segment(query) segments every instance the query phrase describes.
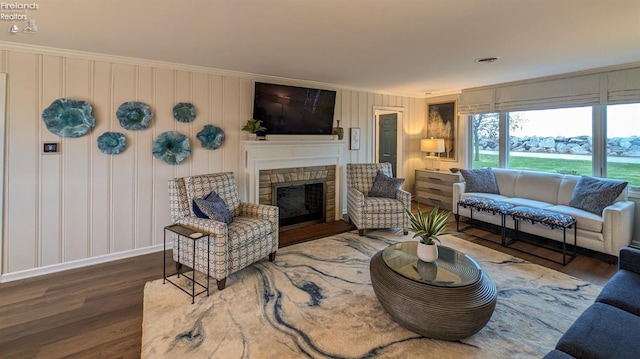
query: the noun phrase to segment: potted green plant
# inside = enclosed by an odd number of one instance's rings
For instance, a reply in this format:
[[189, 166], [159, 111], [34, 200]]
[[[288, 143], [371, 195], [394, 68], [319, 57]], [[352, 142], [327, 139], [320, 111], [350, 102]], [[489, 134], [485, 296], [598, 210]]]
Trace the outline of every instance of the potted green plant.
[[418, 245], [417, 254], [420, 260], [427, 262], [432, 262], [437, 260], [438, 252], [436, 242], [440, 243], [438, 236], [445, 234], [450, 234], [447, 230], [447, 224], [448, 218], [452, 211], [440, 211], [438, 205], [431, 211], [425, 215], [418, 206], [417, 214], [413, 214], [410, 210], [406, 210], [410, 223], [409, 231], [414, 232], [413, 238], [420, 237]]
[[249, 132], [249, 139], [255, 139], [257, 135], [256, 134], [256, 133], [261, 131], [265, 131], [267, 128], [262, 125], [263, 120], [257, 120], [252, 118], [248, 120], [246, 124], [241, 128], [241, 131], [245, 131]]

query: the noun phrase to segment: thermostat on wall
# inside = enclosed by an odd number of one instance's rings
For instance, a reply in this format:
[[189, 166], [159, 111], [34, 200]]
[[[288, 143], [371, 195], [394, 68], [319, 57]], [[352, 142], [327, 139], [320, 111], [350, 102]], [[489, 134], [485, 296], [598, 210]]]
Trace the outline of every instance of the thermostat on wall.
[[42, 147], [42, 153], [45, 154], [58, 154], [60, 150], [60, 148], [59, 143], [55, 142], [43, 142]]

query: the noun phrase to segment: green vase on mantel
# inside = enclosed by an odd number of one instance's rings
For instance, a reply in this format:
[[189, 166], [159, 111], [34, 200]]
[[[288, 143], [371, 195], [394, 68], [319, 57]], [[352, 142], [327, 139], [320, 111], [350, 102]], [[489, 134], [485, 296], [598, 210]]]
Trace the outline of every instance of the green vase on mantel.
[[333, 130], [332, 134], [337, 136], [338, 141], [339, 140], [342, 140], [344, 137], [344, 130], [341, 126], [340, 128], [340, 120], [337, 120], [337, 127], [334, 127]]

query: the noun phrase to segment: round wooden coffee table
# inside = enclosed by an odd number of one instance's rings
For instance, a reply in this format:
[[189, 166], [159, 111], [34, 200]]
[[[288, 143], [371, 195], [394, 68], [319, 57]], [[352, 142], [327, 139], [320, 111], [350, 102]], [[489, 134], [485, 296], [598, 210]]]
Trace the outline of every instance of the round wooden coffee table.
[[408, 241], [394, 244], [377, 253], [370, 262], [370, 272], [373, 289], [381, 304], [393, 319], [409, 330], [433, 339], [448, 340], [457, 340], [471, 336], [483, 328], [490, 319], [495, 308], [497, 296], [497, 290], [494, 283], [472, 258], [452, 248], [440, 246], [438, 260], [432, 263], [422, 262], [416, 256], [417, 241]]

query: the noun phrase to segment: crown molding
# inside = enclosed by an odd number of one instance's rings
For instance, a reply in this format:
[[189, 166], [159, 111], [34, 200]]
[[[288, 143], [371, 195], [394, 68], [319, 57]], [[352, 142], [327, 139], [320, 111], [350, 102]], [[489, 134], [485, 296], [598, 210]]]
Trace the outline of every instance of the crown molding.
[[590, 69], [566, 73], [527, 79], [523, 80], [508, 82], [462, 89], [461, 92], [491, 89], [519, 85], [541, 82], [552, 80], [557, 80], [582, 76], [595, 75], [616, 71], [636, 68], [640, 68], [640, 62], [631, 62], [633, 63], [628, 63], [604, 67]]
[[429, 93], [429, 94], [424, 97], [425, 98], [429, 101], [434, 100], [438, 101], [439, 100], [447, 100], [458, 97], [461, 93], [463, 91], [459, 90], [449, 90], [451, 91], [446, 91]]
[[167, 62], [147, 59], [80, 51], [5, 41], [0, 41], [0, 50], [5, 50], [72, 58], [93, 61], [113, 62], [135, 66], [145, 66], [163, 69], [202, 73], [214, 75], [234, 77], [256, 81], [263, 81], [276, 82], [286, 84], [296, 84], [317, 87], [325, 89], [354, 91], [393, 96], [416, 98], [426, 98], [426, 95], [417, 93], [407, 93], [383, 91], [356, 87], [343, 84], [329, 83], [291, 78], [244, 72], [178, 63]]

